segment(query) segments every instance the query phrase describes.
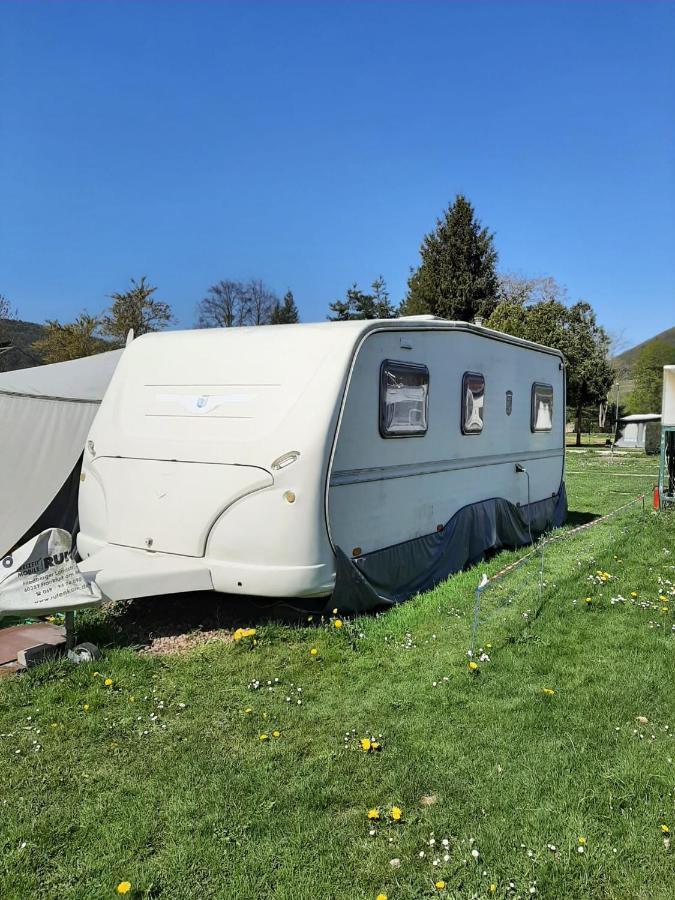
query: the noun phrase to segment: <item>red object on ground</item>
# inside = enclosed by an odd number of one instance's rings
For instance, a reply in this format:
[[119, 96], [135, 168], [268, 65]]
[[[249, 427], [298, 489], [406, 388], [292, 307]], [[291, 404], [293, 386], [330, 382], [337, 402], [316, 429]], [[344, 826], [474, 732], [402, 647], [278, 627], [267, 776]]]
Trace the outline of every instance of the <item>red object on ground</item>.
[[11, 626], [0, 629], [0, 676], [14, 672], [20, 667], [17, 662], [17, 654], [21, 651], [42, 644], [58, 645], [65, 642], [65, 628], [47, 623], [37, 623], [33, 624]]
[[653, 488], [653, 510], [659, 510], [660, 506], [660, 494], [658, 485]]

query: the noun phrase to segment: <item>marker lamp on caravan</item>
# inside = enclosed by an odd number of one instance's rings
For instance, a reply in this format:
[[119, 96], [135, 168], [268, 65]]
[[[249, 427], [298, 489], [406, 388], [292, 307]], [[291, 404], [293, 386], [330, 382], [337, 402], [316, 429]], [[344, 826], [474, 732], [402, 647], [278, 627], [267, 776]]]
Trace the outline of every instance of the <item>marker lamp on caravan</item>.
[[300, 451], [291, 451], [286, 453], [274, 460], [271, 464], [271, 468], [274, 470], [280, 470], [292, 464], [300, 457]]

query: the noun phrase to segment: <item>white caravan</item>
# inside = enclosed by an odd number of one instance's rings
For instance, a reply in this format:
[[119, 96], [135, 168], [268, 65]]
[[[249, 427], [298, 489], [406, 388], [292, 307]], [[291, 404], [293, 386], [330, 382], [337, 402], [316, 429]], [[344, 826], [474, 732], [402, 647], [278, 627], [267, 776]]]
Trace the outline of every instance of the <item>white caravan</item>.
[[342, 590], [340, 608], [361, 608], [402, 599], [437, 582], [495, 547], [522, 544], [562, 521], [565, 513], [564, 474], [565, 380], [561, 353], [483, 327], [428, 317], [172, 332], [139, 337], [126, 348], [92, 427], [85, 448], [79, 498], [81, 567], [111, 600], [206, 589], [231, 594], [317, 598]]

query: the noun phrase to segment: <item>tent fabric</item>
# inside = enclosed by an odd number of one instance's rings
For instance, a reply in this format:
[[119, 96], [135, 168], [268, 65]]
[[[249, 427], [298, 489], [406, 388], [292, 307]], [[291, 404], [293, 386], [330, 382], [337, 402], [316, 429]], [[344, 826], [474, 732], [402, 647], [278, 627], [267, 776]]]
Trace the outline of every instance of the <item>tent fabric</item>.
[[87, 402], [100, 403], [110, 380], [123, 351], [116, 350], [70, 361], [0, 373], [0, 395], [15, 394], [21, 396], [78, 402]]
[[623, 417], [619, 420], [620, 424], [635, 422], [641, 422], [660, 421], [662, 415], [654, 413], [652, 414], [634, 414]]
[[635, 414], [619, 419], [619, 428], [615, 446], [621, 448], [645, 449], [649, 452], [656, 452], [656, 444], [660, 435], [659, 425], [661, 418], [660, 414]]
[[481, 560], [490, 551], [525, 545], [546, 531], [562, 525], [566, 518], [567, 504], [564, 482], [555, 496], [519, 508], [503, 498], [495, 498], [468, 505], [455, 513], [442, 530], [353, 559], [337, 547], [336, 582], [330, 605], [344, 611], [359, 613], [380, 607], [395, 605], [420, 592], [430, 589], [451, 575]]
[[37, 524], [51, 503], [54, 519], [49, 525], [58, 525], [72, 532], [76, 524], [77, 508], [73, 501], [73, 487], [79, 483], [79, 472], [74, 472], [79, 463], [90, 427], [122, 351], [112, 351], [85, 359], [0, 374], [0, 426], [3, 437], [0, 447], [0, 555], [4, 555], [21, 541], [36, 533]]

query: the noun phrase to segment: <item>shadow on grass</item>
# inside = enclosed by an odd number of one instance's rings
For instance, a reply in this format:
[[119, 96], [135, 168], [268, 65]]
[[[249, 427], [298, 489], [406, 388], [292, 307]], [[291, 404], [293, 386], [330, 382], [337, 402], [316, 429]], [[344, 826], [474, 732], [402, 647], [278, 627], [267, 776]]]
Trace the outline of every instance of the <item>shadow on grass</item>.
[[577, 511], [568, 511], [568, 512], [565, 524], [572, 528], [595, 521], [600, 517], [601, 513], [596, 513]]
[[[90, 641], [104, 648], [122, 647], [139, 648], [147, 647], [159, 639], [181, 638], [200, 632], [228, 632], [242, 626], [251, 626], [265, 622], [306, 625], [319, 622], [327, 603], [327, 598], [272, 598], [226, 594], [205, 591], [171, 595], [162, 595], [107, 604], [98, 611], [83, 613], [78, 617], [77, 626], [78, 641]], [[600, 513], [570, 511], [566, 523], [570, 528], [589, 523], [599, 518]], [[486, 552], [480, 561], [489, 561], [507, 548], [500, 547]]]
[[230, 595], [204, 591], [144, 598], [108, 604], [94, 612], [83, 613], [78, 617], [77, 626], [78, 641], [91, 641], [102, 647], [146, 647], [159, 638], [181, 637], [195, 632], [232, 631], [241, 626], [249, 626], [264, 622], [308, 624], [308, 616], [320, 617], [324, 602], [319, 598], [303, 600], [297, 598], [283, 599]]

